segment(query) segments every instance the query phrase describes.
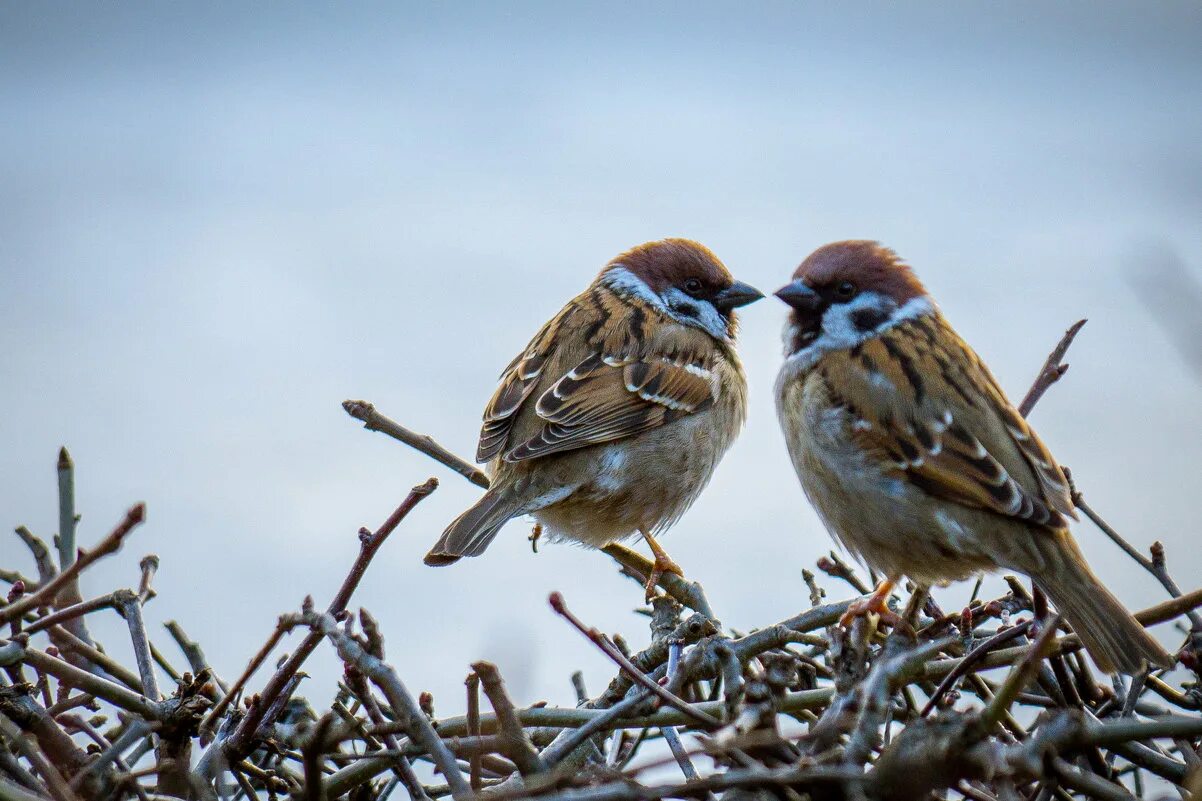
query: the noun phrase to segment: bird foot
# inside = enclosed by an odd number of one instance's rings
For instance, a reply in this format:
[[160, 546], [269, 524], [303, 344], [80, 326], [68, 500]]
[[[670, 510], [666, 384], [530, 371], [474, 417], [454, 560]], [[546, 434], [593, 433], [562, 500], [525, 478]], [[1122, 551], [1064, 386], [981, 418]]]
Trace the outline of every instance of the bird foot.
[[683, 577], [683, 569], [671, 559], [653, 536], [647, 533], [647, 529], [639, 529], [643, 536], [654, 556], [653, 568], [645, 584], [645, 602], [650, 603], [655, 595], [655, 588], [665, 573], [670, 573]]
[[891, 610], [887, 605], [888, 598], [894, 586], [894, 582], [887, 580], [881, 582], [871, 595], [852, 602], [839, 620], [839, 625], [845, 628], [849, 627], [857, 617], [872, 615], [876, 615], [878, 621], [904, 633], [914, 636], [914, 630], [904, 618]]
[[683, 569], [660, 550], [655, 555], [655, 559], [652, 571], [645, 585], [645, 602], [650, 603], [655, 595], [655, 589], [665, 573], [671, 573], [683, 577]]

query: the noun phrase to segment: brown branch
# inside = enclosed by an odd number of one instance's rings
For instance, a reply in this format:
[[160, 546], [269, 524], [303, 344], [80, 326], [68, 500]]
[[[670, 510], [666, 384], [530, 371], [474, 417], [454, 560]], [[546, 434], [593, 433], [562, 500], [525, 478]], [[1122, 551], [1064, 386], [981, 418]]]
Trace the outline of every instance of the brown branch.
[[448, 782], [457, 801], [469, 798], [472, 794], [470, 786], [464, 778], [453, 755], [439, 737], [428, 719], [393, 668], [369, 653], [347, 633], [338, 627], [333, 614], [311, 614], [293, 617], [298, 624], [308, 625], [323, 636], [329, 638], [344, 661], [352, 664], [375, 684], [383, 693], [397, 719], [406, 723], [409, 736], [430, 754], [439, 770]]
[[384, 433], [430, 457], [459, 474], [477, 486], [487, 489], [490, 483], [487, 475], [469, 463], [444, 448], [429, 436], [413, 432], [378, 412], [370, 402], [359, 400], [345, 400], [342, 405], [345, 411], [351, 416], [363, 422], [366, 429]]
[[522, 776], [528, 776], [542, 772], [546, 768], [516, 715], [515, 708], [507, 692], [502, 678], [495, 664], [485, 661], [479, 661], [472, 664], [473, 671], [479, 678], [484, 691], [494, 710], [499, 724], [504, 754], [514, 761]]
[[1075, 338], [1087, 321], [1083, 319], [1070, 326], [1056, 346], [1048, 356], [1041, 370], [1026, 395], [1017, 407], [1020, 414], [1024, 417], [1028, 416], [1045, 392], [1065, 374], [1069, 368], [1069, 364], [1062, 364], [1063, 359]]
[[[260, 695], [222, 747], [230, 761], [239, 761], [247, 755], [268, 707], [275, 701], [292, 677], [324, 637], [320, 631], [311, 631], [267, 683]], [[337, 616], [342, 613], [375, 555], [390, 535], [415, 506], [438, 487], [437, 479], [431, 478], [424, 483], [413, 488], [405, 499], [373, 534], [365, 529], [360, 529], [360, 552], [338, 592], [327, 608], [326, 615]]]
[[567, 608], [560, 593], [554, 592], [549, 597], [549, 602], [553, 609], [599, 648], [635, 681], [667, 703], [683, 712], [695, 722], [710, 728], [716, 728], [721, 725], [721, 721], [690, 704], [649, 678], [611, 643], [606, 636], [596, 629], [585, 625], [573, 614]]
[[[465, 683], [467, 698], [466, 705], [467, 711], [468, 735], [474, 737], [480, 737], [480, 710], [479, 697], [480, 679], [477, 673], [473, 672], [467, 676]], [[478, 794], [482, 786], [480, 754], [472, 754], [469, 760], [469, 776], [471, 789]]]
[[59, 592], [71, 582], [92, 563], [119, 550], [125, 537], [139, 524], [145, 520], [145, 505], [140, 503], [130, 509], [121, 523], [90, 551], [81, 551], [77, 560], [50, 581], [42, 585], [38, 590], [7, 606], [0, 609], [0, 624], [7, 623], [38, 607], [52, 605]]

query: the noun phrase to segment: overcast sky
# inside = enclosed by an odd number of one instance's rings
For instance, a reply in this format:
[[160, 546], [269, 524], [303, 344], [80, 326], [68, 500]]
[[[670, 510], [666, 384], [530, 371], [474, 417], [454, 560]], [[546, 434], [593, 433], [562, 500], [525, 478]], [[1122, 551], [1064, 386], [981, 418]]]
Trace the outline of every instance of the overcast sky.
[[[669, 4], [583, 9], [579, 5], [5, 4], [0, 11], [0, 520], [50, 538], [56, 526], [54, 460], [63, 443], [76, 456], [81, 545], [102, 536], [133, 501], [146, 500], [150, 517], [125, 550], [87, 575], [85, 595], [135, 583], [138, 557], [153, 550], [163, 559], [150, 624], [178, 618], [227, 678], [236, 675], [273, 626], [309, 592], [324, 606], [355, 556], [357, 527], [378, 525], [413, 485], [434, 474], [444, 483], [383, 549], [355, 599], [380, 617], [391, 657], [412, 688], [434, 690], [440, 714], [457, 713], [470, 660], [497, 659], [519, 700], [571, 703], [570, 670], [583, 667], [593, 692], [613, 673], [606, 660], [550, 613], [544, 599], [556, 588], [585, 620], [644, 644], [641, 592], [598, 553], [557, 545], [531, 556], [525, 522], [507, 526], [485, 557], [439, 571], [420, 564], [426, 548], [479, 490], [415, 452], [359, 428], [338, 406], [345, 397], [371, 399], [387, 414], [469, 456], [497, 374], [542, 323], [626, 246], [674, 234], [708, 243], [740, 278], [771, 292], [813, 248], [837, 238], [879, 238], [906, 257], [1013, 396], [1020, 397], [1068, 323], [1088, 316], [1066, 379], [1047, 394], [1032, 421], [1099, 511], [1141, 548], [1161, 538], [1183, 586], [1202, 576], [1196, 514], [1202, 387], [1139, 292], [1152, 262], [1174, 257], [1202, 276], [1202, 7], [1195, 3], [1081, 4]], [[809, 604], [799, 573], [832, 545], [799, 491], [776, 426], [772, 395], [784, 307], [770, 299], [745, 310], [741, 343], [751, 387], [751, 420], [705, 494], [663, 542], [689, 576], [703, 581], [722, 620], [739, 629], [776, 622]], [[1161, 601], [1164, 592], [1088, 524], [1075, 530], [1095, 568], [1133, 608]], [[338, 667], [327, 648], [308, 663], [317, 698]], [[125, 653], [124, 629], [113, 619], [95, 624], [110, 650]], [[33, 569], [15, 537], [2, 536], [3, 565]]]

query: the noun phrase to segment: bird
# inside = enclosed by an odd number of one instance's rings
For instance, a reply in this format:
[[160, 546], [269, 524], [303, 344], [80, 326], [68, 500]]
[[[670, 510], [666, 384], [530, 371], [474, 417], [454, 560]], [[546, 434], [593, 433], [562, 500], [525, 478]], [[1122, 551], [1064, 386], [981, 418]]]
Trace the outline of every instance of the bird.
[[747, 383], [736, 349], [737, 309], [764, 297], [758, 289], [736, 280], [709, 248], [688, 239], [670, 238], [637, 245], [608, 262], [590, 285], [545, 324], [501, 374], [499, 384], [485, 410], [476, 455], [477, 462], [486, 463], [491, 485], [482, 497], [448, 526], [423, 562], [440, 567], [483, 553], [508, 519], [531, 514], [550, 541], [569, 541], [597, 548], [641, 533], [656, 558], [646, 586], [648, 598], [664, 572], [683, 573], [656, 541], [697, 499], [743, 426], [747, 412]]
[[821, 246], [797, 266], [791, 281], [774, 294], [790, 307], [783, 333], [785, 359], [775, 385], [777, 412], [785, 442], [804, 493], [834, 539], [884, 578], [871, 596], [848, 613], [882, 612], [891, 589], [905, 576], [921, 586], [941, 585], [999, 568], [1026, 573], [1068, 620], [1100, 670], [1135, 674], [1147, 663], [1168, 668], [1174, 661], [1093, 573], [1066, 522], [1076, 517], [1069, 480], [1044, 444], [1007, 397], [983, 361], [953, 329], [910, 266], [892, 250], [872, 240], [848, 240]]

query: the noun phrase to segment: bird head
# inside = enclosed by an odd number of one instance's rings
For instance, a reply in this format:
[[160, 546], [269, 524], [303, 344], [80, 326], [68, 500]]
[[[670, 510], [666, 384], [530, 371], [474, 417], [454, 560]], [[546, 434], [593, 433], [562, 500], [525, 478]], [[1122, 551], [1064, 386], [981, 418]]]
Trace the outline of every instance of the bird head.
[[734, 310], [762, 298], [763, 294], [748, 284], [736, 280], [713, 252], [699, 243], [687, 239], [672, 238], [645, 243], [631, 249], [612, 260], [603, 270], [599, 279], [616, 292], [647, 303], [681, 324], [701, 329], [719, 341], [733, 340], [737, 328]]
[[850, 240], [828, 244], [813, 252], [795, 269], [791, 282], [773, 293], [791, 308], [785, 331], [786, 356], [813, 350], [827, 351], [852, 346], [909, 316], [932, 312], [934, 306], [921, 282], [895, 252], [871, 240]]

